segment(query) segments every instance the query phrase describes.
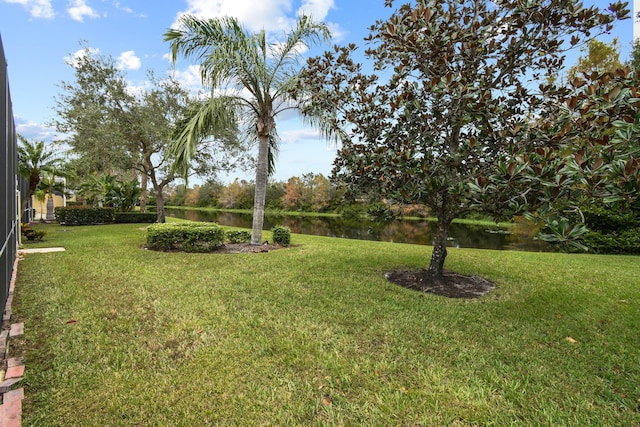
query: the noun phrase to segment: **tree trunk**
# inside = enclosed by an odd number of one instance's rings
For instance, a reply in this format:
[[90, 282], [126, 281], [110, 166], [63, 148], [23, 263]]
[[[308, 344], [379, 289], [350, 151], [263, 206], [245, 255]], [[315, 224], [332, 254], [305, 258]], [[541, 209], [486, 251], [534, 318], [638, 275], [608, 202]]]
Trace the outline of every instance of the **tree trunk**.
[[157, 223], [164, 223], [166, 222], [164, 205], [163, 194], [163, 189], [162, 187], [154, 188], [156, 195], [157, 217]]
[[259, 146], [256, 173], [254, 204], [251, 243], [253, 245], [260, 245], [262, 242], [262, 230], [264, 218], [264, 210], [266, 194], [266, 190], [268, 175], [268, 165], [269, 139], [268, 135], [259, 134]]
[[443, 269], [447, 253], [446, 245], [449, 227], [452, 220], [448, 218], [442, 218], [438, 217], [438, 223], [437, 232], [434, 239], [432, 256], [428, 270], [429, 274], [434, 277], [443, 277]]
[[145, 214], [146, 210], [147, 198], [148, 178], [147, 174], [143, 171], [141, 174], [141, 182], [140, 205], [140, 212]]
[[46, 219], [47, 221], [51, 221], [55, 219], [54, 212], [54, 203], [53, 198], [50, 194], [49, 196], [46, 205]]
[[[21, 200], [21, 218], [27, 208], [30, 204], [30, 200], [32, 200], [32, 196], [34, 195], [40, 181], [40, 177], [38, 172], [32, 172], [29, 178], [29, 182], [27, 194], [25, 198]], [[28, 219], [31, 219], [30, 214]]]

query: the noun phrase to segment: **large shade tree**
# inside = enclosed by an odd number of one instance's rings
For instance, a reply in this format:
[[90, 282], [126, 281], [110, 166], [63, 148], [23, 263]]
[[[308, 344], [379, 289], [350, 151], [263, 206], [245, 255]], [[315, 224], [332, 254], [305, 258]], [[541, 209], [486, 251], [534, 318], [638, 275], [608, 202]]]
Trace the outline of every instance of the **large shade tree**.
[[296, 84], [299, 71], [299, 59], [303, 51], [321, 40], [329, 38], [329, 31], [325, 24], [315, 22], [307, 16], [301, 16], [284, 41], [269, 42], [265, 30], [253, 34], [243, 28], [235, 18], [201, 19], [188, 14], [179, 18], [178, 27], [165, 32], [165, 40], [170, 43], [173, 62], [181, 55], [196, 62], [200, 67], [203, 85], [210, 90], [211, 97], [192, 118], [175, 144], [176, 157], [186, 162], [196, 154], [200, 138], [212, 129], [226, 126], [231, 121], [237, 120], [244, 125], [247, 140], [257, 141], [258, 147], [256, 170], [254, 207], [251, 244], [261, 244], [265, 201], [268, 177], [277, 147], [276, 118], [288, 110], [297, 109], [298, 105], [292, 101], [291, 90]]
[[128, 91], [125, 75], [117, 68], [113, 59], [102, 55], [85, 46], [68, 64], [74, 69], [74, 80], [59, 82], [60, 92], [55, 99], [55, 116], [52, 122], [63, 136], [64, 142], [70, 146], [72, 154], [81, 160], [75, 162], [76, 172], [80, 178], [95, 174], [116, 174], [130, 169], [135, 160], [135, 154], [123, 135], [122, 112], [127, 110], [129, 105], [133, 100], [132, 94]]
[[[558, 102], [569, 94], [568, 89], [547, 83], [564, 67], [564, 49], [579, 44], [601, 31], [610, 31], [615, 20], [626, 17], [629, 12], [619, 1], [604, 11], [595, 7], [585, 8], [577, 1], [467, 0], [420, 0], [399, 6], [386, 21], [378, 21], [371, 28], [366, 56], [374, 61], [374, 72], [368, 75], [353, 58], [356, 45], [339, 47], [309, 61], [297, 94], [306, 104], [305, 110], [330, 135], [342, 141], [332, 176], [348, 189], [353, 197], [383, 198], [402, 203], [423, 203], [429, 206], [438, 221], [432, 256], [427, 272], [434, 279], [442, 279], [449, 227], [452, 221], [479, 207], [497, 218], [508, 218], [540, 202], [528, 194], [529, 189], [511, 183], [510, 177], [516, 176], [529, 166], [527, 162], [517, 163], [513, 159], [536, 148], [529, 128], [542, 111], [556, 111]], [[489, 177], [502, 176], [505, 182], [494, 181], [493, 197], [486, 197]], [[391, 8], [395, 2], [387, 0], [385, 4]]]
[[[110, 174], [122, 178], [130, 176], [132, 170], [141, 177], [142, 189], [141, 210], [144, 210], [146, 188], [149, 179], [154, 190], [157, 203], [158, 222], [164, 222], [163, 193], [167, 185], [180, 177], [174, 166], [174, 158], [169, 149], [171, 143], [199, 105], [199, 101], [171, 77], [159, 79], [149, 72], [148, 88], [136, 90], [130, 88], [123, 72], [116, 67], [113, 59], [85, 48], [72, 64], [75, 71], [75, 80], [61, 83], [63, 91], [57, 98], [55, 126], [66, 136], [66, 142], [78, 159], [75, 163], [80, 177], [91, 182], [91, 176]], [[238, 147], [234, 124], [210, 130], [207, 138], [200, 138], [200, 149], [197, 155], [190, 159], [190, 164], [196, 173], [203, 176], [212, 175], [230, 163]]]

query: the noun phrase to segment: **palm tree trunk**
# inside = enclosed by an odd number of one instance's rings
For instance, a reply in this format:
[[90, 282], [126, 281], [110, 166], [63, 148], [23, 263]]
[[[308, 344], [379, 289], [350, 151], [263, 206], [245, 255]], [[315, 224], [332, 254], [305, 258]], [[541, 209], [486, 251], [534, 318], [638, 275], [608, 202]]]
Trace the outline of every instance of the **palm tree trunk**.
[[50, 194], [47, 200], [46, 207], [46, 219], [47, 221], [51, 221], [55, 219], [54, 214], [54, 203], [52, 195]]
[[264, 217], [264, 210], [266, 195], [266, 190], [268, 174], [268, 166], [269, 136], [260, 134], [259, 137], [259, 144], [258, 157], [256, 171], [256, 179], [253, 216], [251, 245], [260, 245], [262, 242], [262, 232]]

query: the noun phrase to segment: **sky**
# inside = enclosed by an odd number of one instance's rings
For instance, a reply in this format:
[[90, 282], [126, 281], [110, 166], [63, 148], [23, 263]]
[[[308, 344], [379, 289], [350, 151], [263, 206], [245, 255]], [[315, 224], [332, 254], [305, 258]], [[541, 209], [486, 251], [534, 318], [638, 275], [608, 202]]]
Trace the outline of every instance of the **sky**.
[[[49, 124], [54, 117], [55, 97], [61, 94], [60, 82], [73, 82], [74, 72], [68, 61], [84, 44], [114, 59], [132, 87], [144, 87], [149, 69], [157, 75], [173, 72], [184, 85], [196, 91], [201, 88], [199, 75], [195, 66], [181, 57], [173, 67], [168, 58], [169, 44], [163, 41], [163, 35], [183, 13], [204, 17], [234, 16], [249, 30], [257, 31], [264, 29], [274, 38], [290, 29], [298, 14], [302, 12], [328, 24], [334, 37], [332, 41], [310, 51], [306, 55], [319, 54], [334, 44], [355, 43], [363, 48], [368, 29], [376, 20], [387, 18], [393, 10], [384, 7], [384, 0], [76, 0], [0, 0], [0, 32], [7, 61], [14, 116], [18, 133], [30, 140], [52, 141], [59, 137]], [[318, 132], [293, 116], [277, 122], [281, 143], [274, 179], [281, 181], [310, 172], [329, 175], [337, 150], [321, 138]], [[633, 35], [633, 21], [627, 20], [618, 23], [612, 34], [601, 38], [604, 42], [618, 36], [621, 48], [621, 59], [626, 60], [630, 54]], [[221, 178], [228, 182], [237, 177], [249, 180], [253, 178], [251, 173], [235, 171]], [[584, 0], [585, 5], [605, 6], [610, 2], [603, 0]]]

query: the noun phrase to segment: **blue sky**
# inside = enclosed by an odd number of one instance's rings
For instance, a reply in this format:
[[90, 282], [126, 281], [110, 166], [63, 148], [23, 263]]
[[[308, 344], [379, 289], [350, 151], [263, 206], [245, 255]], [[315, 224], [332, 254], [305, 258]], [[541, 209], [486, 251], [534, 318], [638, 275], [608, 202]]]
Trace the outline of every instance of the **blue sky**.
[[[181, 14], [188, 13], [207, 18], [225, 15], [235, 16], [248, 28], [254, 30], [265, 29], [273, 34], [281, 33], [289, 28], [297, 13], [303, 10], [330, 25], [336, 42], [362, 44], [362, 40], [368, 33], [368, 27], [378, 19], [385, 19], [392, 11], [384, 6], [383, 0], [106, 0], [0, 0], [0, 31], [7, 60], [14, 114], [18, 132], [29, 139], [51, 141], [56, 137], [55, 130], [46, 125], [54, 116], [54, 97], [60, 93], [59, 82], [73, 80], [73, 70], [65, 61], [80, 49], [83, 41], [90, 47], [114, 58], [125, 74], [131, 86], [144, 86], [147, 70], [153, 70], [158, 75], [172, 70], [167, 59], [168, 44], [163, 41], [163, 34]], [[290, 177], [310, 172], [329, 174], [336, 151], [319, 137], [315, 130], [304, 126], [300, 120], [294, 118], [277, 122], [282, 142], [274, 179], [285, 181]], [[606, 41], [616, 35], [620, 40], [622, 60], [628, 59], [633, 33], [633, 22], [629, 20], [618, 23], [612, 36], [601, 38]], [[195, 89], [199, 88], [199, 77], [193, 65], [183, 59], [178, 61], [175, 71], [184, 84]], [[239, 171], [228, 176], [226, 180], [237, 176], [251, 180], [251, 175]], [[585, 5], [596, 4], [604, 7], [609, 1], [585, 0]], [[316, 54], [330, 46], [324, 45]]]

